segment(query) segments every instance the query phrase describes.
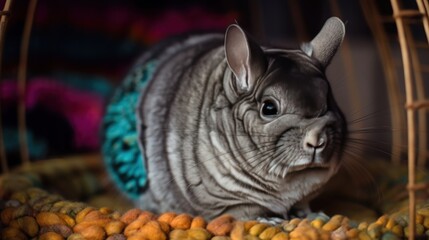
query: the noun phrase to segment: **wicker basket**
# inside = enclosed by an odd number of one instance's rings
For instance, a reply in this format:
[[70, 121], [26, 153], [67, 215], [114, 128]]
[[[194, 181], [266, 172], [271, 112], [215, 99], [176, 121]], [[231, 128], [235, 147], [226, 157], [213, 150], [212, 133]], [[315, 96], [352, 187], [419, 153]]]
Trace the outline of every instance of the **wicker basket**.
[[[392, 14], [382, 16], [373, 0], [359, 0], [378, 49], [386, 80], [392, 120], [392, 146], [408, 145], [407, 148], [392, 148], [392, 166], [388, 166], [385, 162], [372, 163], [369, 167], [374, 174], [389, 175], [387, 181], [375, 183], [383, 186], [382, 191], [398, 204], [383, 208], [383, 214], [353, 221], [352, 213], [346, 211], [354, 209], [354, 204], [341, 207], [349, 214], [329, 216], [322, 214], [287, 220], [275, 226], [256, 221], [238, 221], [228, 214], [208, 222], [202, 217], [176, 213], [164, 213], [159, 215], [133, 208], [131, 203], [116, 192], [107, 179], [99, 154], [50, 159], [34, 163], [29, 160], [25, 130], [25, 108], [24, 104], [27, 54], [30, 34], [37, 1], [30, 0], [21, 49], [18, 83], [20, 93], [19, 120], [22, 166], [11, 171], [7, 164], [2, 135], [2, 130], [0, 126], [0, 158], [2, 175], [0, 175], [0, 225], [2, 239], [167, 239], [347, 239], [398, 239], [406, 237], [413, 240], [418, 235], [429, 234], [429, 202], [418, 203], [418, 199], [427, 200], [428, 179], [423, 175], [416, 174], [416, 167], [425, 168], [427, 155], [427, 131], [426, 109], [429, 105], [424, 90], [424, 74], [428, 72], [429, 66], [422, 64], [419, 57], [420, 49], [429, 49], [429, 5], [427, 0], [417, 0], [411, 9], [402, 8], [399, 0], [391, 0]], [[405, 88], [405, 105], [399, 82], [401, 77], [391, 51], [390, 38], [384, 28], [387, 23], [395, 23], [397, 30], [397, 37], [401, 51]], [[346, 38], [341, 51], [341, 58], [347, 73], [346, 77], [348, 89], [356, 89], [355, 70], [348, 41]], [[6, 0], [0, 19], [0, 53], [2, 52], [5, 30], [12, 0]], [[297, 29], [302, 29], [302, 19], [297, 1], [290, 0], [291, 15]], [[426, 34], [426, 42], [417, 41], [410, 26], [420, 26]], [[329, 0], [332, 14], [341, 17], [341, 12], [336, 0]], [[398, 178], [408, 171], [408, 185], [400, 184]], [[359, 96], [351, 94], [351, 102], [355, 105], [359, 105]], [[408, 167], [404, 167], [402, 153], [408, 154]], [[328, 197], [326, 202], [337, 208], [342, 208]], [[406, 130], [408, 134], [405, 138], [401, 130]], [[396, 107], [404, 104], [406, 110]], [[362, 208], [355, 208], [356, 212], [362, 212]], [[304, 31], [298, 31], [302, 36]]]

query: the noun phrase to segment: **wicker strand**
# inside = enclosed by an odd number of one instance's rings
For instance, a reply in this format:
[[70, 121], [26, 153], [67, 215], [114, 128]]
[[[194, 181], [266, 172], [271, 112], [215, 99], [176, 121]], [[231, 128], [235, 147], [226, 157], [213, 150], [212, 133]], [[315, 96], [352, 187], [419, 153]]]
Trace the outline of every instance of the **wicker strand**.
[[429, 4], [428, 0], [417, 0], [417, 2], [419, 10], [423, 15], [423, 16], [422, 20], [426, 35], [426, 37], [429, 45]]
[[394, 18], [419, 18], [423, 16], [421, 12], [416, 10], [401, 10], [397, 9], [399, 10], [395, 13], [393, 15]]
[[[425, 99], [425, 91], [419, 58], [419, 55], [415, 45], [415, 41], [410, 28], [408, 25], [404, 25], [404, 30], [408, 40], [408, 45], [410, 50], [410, 54], [416, 88], [417, 100], [421, 101]], [[416, 137], [418, 137], [418, 147], [417, 166], [423, 168], [424, 168], [426, 160], [426, 156], [427, 136], [426, 134], [420, 134]], [[417, 113], [418, 115], [418, 131], [423, 133], [427, 133], [427, 126], [426, 109], [419, 109]]]
[[25, 103], [26, 89], [26, 85], [28, 54], [28, 50], [33, 20], [37, 4], [37, 0], [31, 0], [29, 3], [27, 13], [22, 40], [20, 52], [20, 60], [18, 68], [18, 125], [19, 131], [20, 149], [21, 159], [24, 164], [29, 164], [29, 154], [27, 138], [26, 129], [26, 114]]
[[[0, 81], [1, 83], [2, 64], [2, 60], [4, 44], [6, 28], [9, 16], [9, 12], [12, 4], [12, 0], [6, 0], [2, 13], [0, 17]], [[7, 162], [6, 152], [4, 142], [2, 126], [2, 113], [1, 100], [0, 102], [0, 156], [1, 170], [4, 172], [8, 172], [9, 170]]]
[[[415, 191], [414, 187], [415, 183], [415, 159], [416, 155], [415, 150], [415, 110], [408, 108], [407, 111], [408, 140], [408, 178], [409, 206], [409, 239], [413, 240], [415, 239], [416, 221], [415, 219], [416, 215], [416, 206]], [[403, 64], [406, 98], [406, 103], [410, 105], [413, 101], [413, 90], [411, 66], [409, 50], [407, 46], [407, 39], [405, 31], [405, 25], [404, 21], [401, 15], [398, 15], [401, 11], [397, 0], [391, 0], [392, 7], [394, 16], [401, 16], [401, 17], [396, 17], [395, 20], [400, 44], [402, 60]]]
[[424, 108], [429, 108], [429, 100], [421, 100], [419, 101], [415, 101], [410, 104], [406, 104], [406, 106], [404, 107], [409, 108], [417, 109]]

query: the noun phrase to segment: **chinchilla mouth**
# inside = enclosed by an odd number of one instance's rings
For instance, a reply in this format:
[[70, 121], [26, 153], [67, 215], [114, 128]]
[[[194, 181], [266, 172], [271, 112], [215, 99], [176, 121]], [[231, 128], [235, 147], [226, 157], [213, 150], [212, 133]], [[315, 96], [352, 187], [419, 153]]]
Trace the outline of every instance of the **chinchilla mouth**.
[[328, 170], [330, 167], [330, 165], [325, 163], [324, 164], [318, 163], [312, 163], [308, 164], [304, 164], [290, 167], [288, 172], [291, 173], [296, 172], [300, 172], [308, 170]]

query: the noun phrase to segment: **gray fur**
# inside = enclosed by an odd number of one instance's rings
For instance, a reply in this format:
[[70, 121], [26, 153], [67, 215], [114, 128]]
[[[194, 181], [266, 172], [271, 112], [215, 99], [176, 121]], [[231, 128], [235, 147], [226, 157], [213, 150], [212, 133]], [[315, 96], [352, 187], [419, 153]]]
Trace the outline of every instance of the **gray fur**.
[[[158, 62], [158, 68], [150, 83], [142, 94], [137, 111], [139, 122], [140, 136], [148, 173], [149, 187], [139, 200], [140, 207], [161, 212], [166, 211], [188, 212], [212, 218], [224, 213], [229, 213], [243, 219], [255, 219], [260, 216], [280, 215], [284, 217], [293, 205], [314, 195], [327, 180], [337, 171], [341, 154], [341, 145], [346, 131], [342, 114], [336, 105], [324, 73], [324, 69], [339, 46], [343, 35], [337, 33], [338, 27], [323, 28], [322, 32], [311, 42], [313, 55], [299, 50], [262, 49], [246, 35], [238, 25], [231, 25], [225, 36], [213, 34], [188, 37], [162, 50]], [[277, 102], [279, 113], [275, 117], [261, 114], [262, 105], [267, 103], [267, 99]], [[333, 30], [338, 39], [323, 40]]]

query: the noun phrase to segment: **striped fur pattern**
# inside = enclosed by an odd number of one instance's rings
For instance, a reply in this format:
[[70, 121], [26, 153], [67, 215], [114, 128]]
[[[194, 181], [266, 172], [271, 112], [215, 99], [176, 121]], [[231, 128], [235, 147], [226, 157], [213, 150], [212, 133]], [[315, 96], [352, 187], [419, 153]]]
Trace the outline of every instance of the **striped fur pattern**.
[[207, 34], [188, 36], [165, 43], [146, 53], [137, 63], [135, 69], [156, 58], [157, 66], [147, 86], [142, 90], [137, 109], [137, 128], [139, 132], [140, 146], [147, 171], [148, 185], [137, 202], [140, 207], [160, 212], [173, 211], [204, 215], [210, 219], [226, 212], [242, 219], [254, 219], [258, 217], [285, 216], [292, 206], [311, 198], [338, 169], [346, 129], [343, 116], [336, 104], [324, 71], [344, 37], [344, 26], [338, 18], [330, 18], [314, 40], [303, 46], [303, 50], [289, 50], [260, 47], [237, 25], [230, 26], [225, 34]]

